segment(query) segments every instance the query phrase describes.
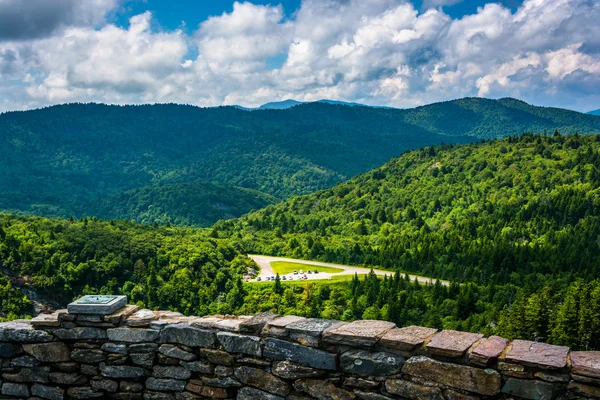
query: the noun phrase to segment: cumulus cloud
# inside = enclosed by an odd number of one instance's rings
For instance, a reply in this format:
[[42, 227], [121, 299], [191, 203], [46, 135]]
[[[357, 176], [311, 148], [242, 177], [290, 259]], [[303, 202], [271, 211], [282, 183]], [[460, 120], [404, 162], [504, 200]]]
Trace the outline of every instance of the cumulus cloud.
[[[235, 2], [232, 12], [208, 18], [191, 34], [160, 29], [149, 12], [132, 17], [126, 28], [103, 22], [107, 12], [117, 6], [117, 0], [95, 0], [94, 6], [82, 11], [79, 1], [56, 0], [71, 13], [46, 24], [34, 23], [36, 29], [25, 28], [9, 37], [0, 35], [0, 83], [0, 109], [29, 107], [69, 101], [103, 101], [113, 103], [182, 102], [206, 106], [225, 104], [257, 105], [269, 101], [291, 98], [307, 101], [329, 98], [373, 104], [406, 107], [464, 96], [517, 97], [539, 104], [561, 106], [584, 110], [596, 108], [600, 100], [600, 3], [592, 0], [527, 0], [514, 12], [500, 4], [491, 3], [479, 8], [475, 14], [452, 20], [440, 7], [456, 1], [431, 0], [420, 10], [406, 0], [304, 0], [299, 10], [284, 10], [281, 5], [257, 5], [250, 2]], [[0, 27], [4, 6], [14, 10], [18, 0], [0, 0]]]
[[23, 40], [44, 37], [64, 27], [69, 26], [95, 25], [103, 21], [107, 11], [113, 9], [117, 4], [117, 0], [88, 0], [84, 1], [76, 0], [0, 0], [0, 40]]

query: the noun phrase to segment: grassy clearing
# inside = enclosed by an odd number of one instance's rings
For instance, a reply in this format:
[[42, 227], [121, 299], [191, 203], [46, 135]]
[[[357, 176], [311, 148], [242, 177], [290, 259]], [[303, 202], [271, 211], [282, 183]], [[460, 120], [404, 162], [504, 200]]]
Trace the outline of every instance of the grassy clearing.
[[271, 262], [271, 265], [275, 274], [279, 273], [281, 275], [291, 274], [295, 270], [299, 271], [304, 269], [305, 273], [309, 268], [312, 271], [317, 270], [321, 273], [336, 273], [343, 272], [343, 269], [333, 267], [329, 267], [310, 264], [292, 262], [282, 261]]

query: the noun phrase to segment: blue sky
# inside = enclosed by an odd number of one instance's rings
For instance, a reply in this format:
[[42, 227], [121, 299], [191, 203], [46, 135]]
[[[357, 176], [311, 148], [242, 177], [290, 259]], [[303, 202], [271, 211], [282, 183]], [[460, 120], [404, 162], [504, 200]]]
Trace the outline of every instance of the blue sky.
[[117, 0], [0, 0], [0, 110], [26, 109], [67, 102], [104, 102], [113, 104], [171, 102], [210, 106], [236, 104], [251, 106], [288, 99], [312, 101], [322, 98], [404, 108], [469, 96], [494, 98], [515, 97], [537, 105], [562, 107], [582, 111], [600, 108], [600, 2], [595, 0], [414, 0], [281, 0], [217, 1]]

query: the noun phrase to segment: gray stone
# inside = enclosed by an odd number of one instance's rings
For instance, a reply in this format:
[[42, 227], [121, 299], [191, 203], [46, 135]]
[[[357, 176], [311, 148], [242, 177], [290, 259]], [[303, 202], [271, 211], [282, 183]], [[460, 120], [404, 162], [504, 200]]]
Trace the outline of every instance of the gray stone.
[[71, 359], [70, 355], [71, 353], [68, 347], [63, 342], [49, 342], [51, 343], [29, 344], [24, 344], [23, 349], [24, 351], [42, 362], [63, 362], [68, 361]]
[[59, 316], [67, 312], [64, 310], [59, 310], [51, 314], [41, 314], [31, 319], [31, 323], [34, 328], [47, 327], [56, 327], [60, 326], [61, 321]]
[[217, 387], [207, 386], [201, 381], [194, 380], [190, 380], [186, 387], [187, 391], [203, 396], [200, 398], [223, 399], [227, 399], [232, 397], [234, 393], [232, 389], [228, 388], [221, 388]]
[[15, 355], [15, 350], [13, 345], [9, 343], [0, 343], [0, 358], [8, 358], [13, 357], [14, 353]]
[[568, 389], [576, 393], [581, 394], [587, 397], [596, 398], [596, 399], [600, 398], [600, 387], [596, 385], [590, 385], [579, 382], [574, 381], [570, 381], [568, 385]]
[[328, 343], [341, 344], [345, 345], [369, 347], [375, 345], [382, 337], [387, 332], [396, 327], [394, 323], [385, 321], [373, 320], [358, 320], [349, 323], [333, 327], [323, 333], [323, 340]]
[[358, 390], [354, 390], [354, 394], [356, 395], [358, 399], [365, 400], [392, 400], [391, 398], [377, 393], [367, 392]]
[[112, 378], [137, 378], [142, 377], [146, 375], [146, 371], [141, 367], [127, 366], [108, 366], [102, 363], [101, 362], [100, 367], [101, 375], [105, 377]]
[[[107, 315], [111, 314], [127, 305], [127, 297], [122, 295], [110, 296], [87, 295], [67, 305], [68, 314], [90, 314]], [[109, 300], [104, 302], [99, 303], [100, 297]]]
[[49, 376], [50, 379], [53, 383], [67, 385], [80, 385], [88, 383], [88, 378], [84, 376], [77, 373], [53, 372], [51, 372]]
[[290, 393], [290, 388], [287, 382], [284, 381], [271, 374], [260, 369], [246, 366], [242, 366], [235, 369], [235, 376], [244, 384], [259, 388], [263, 390], [276, 395], [285, 396]]
[[258, 314], [247, 320], [243, 322], [239, 325], [239, 329], [241, 333], [246, 333], [254, 335], [259, 335], [267, 323], [272, 320], [279, 317], [281, 315], [268, 312], [264, 312]]
[[210, 362], [214, 364], [221, 365], [230, 366], [234, 365], [235, 360], [233, 356], [224, 351], [211, 349], [199, 349], [198, 351], [201, 357], [206, 359]]
[[85, 400], [83, 399], [99, 398], [104, 396], [104, 392], [96, 390], [90, 387], [72, 387], [67, 390], [67, 395], [74, 399], [80, 399]]
[[242, 335], [228, 332], [217, 332], [217, 338], [227, 352], [232, 353], [241, 353], [260, 357], [262, 353], [259, 337]]
[[286, 328], [290, 324], [302, 321], [306, 319], [305, 317], [300, 317], [291, 315], [278, 318], [268, 321], [262, 331], [262, 335], [267, 336], [284, 337], [288, 335]]
[[129, 355], [133, 364], [141, 366], [146, 368], [151, 369], [154, 363], [155, 355], [154, 353], [134, 353]]
[[126, 325], [131, 327], [142, 326], [149, 326], [151, 322], [158, 318], [153, 311], [146, 309], [141, 309], [132, 314], [126, 318]]
[[4, 383], [1, 390], [2, 395], [15, 396], [24, 398], [29, 396], [29, 389], [26, 384]]
[[141, 353], [156, 352], [160, 346], [156, 343], [135, 343], [137, 344], [132, 344], [128, 346], [128, 349], [129, 353]]
[[443, 394], [439, 388], [420, 385], [413, 382], [406, 381], [395, 379], [388, 379], [385, 383], [386, 390], [388, 393], [412, 400], [444, 400]]
[[87, 314], [81, 314], [76, 316], [76, 320], [78, 324], [82, 322], [88, 322], [99, 323], [103, 322], [103, 318], [101, 315]]
[[71, 354], [71, 358], [76, 361], [84, 363], [98, 363], [106, 360], [107, 356], [102, 350], [96, 349], [75, 349]]
[[24, 356], [12, 359], [11, 364], [11, 366], [16, 367], [27, 367], [31, 368], [36, 367], [40, 365], [40, 361], [37, 359], [31, 356], [27, 355], [28, 356]]
[[417, 347], [422, 346], [425, 341], [436, 333], [438, 329], [415, 326], [408, 326], [410, 327], [396, 328], [392, 329], [385, 333], [380, 340], [379, 344], [384, 347], [392, 350], [411, 351]]
[[95, 365], [81, 364], [80, 369], [80, 373], [90, 376], [95, 376], [99, 374], [100, 372], [99, 368]]
[[254, 388], [248, 387], [244, 387], [238, 391], [237, 400], [284, 400], [284, 398], [280, 396], [274, 395]]
[[160, 346], [158, 352], [166, 356], [174, 358], [185, 361], [191, 361], [195, 359], [196, 355], [192, 353], [183, 350], [174, 345], [164, 344]]
[[441, 362], [422, 356], [413, 357], [406, 361], [402, 369], [403, 373], [430, 381], [436, 382], [440, 384], [489, 396], [495, 396], [500, 392], [501, 384], [501, 376], [497, 371], [490, 369], [483, 369], [450, 363]]
[[144, 400], [175, 400], [176, 398], [173, 394], [161, 392], [154, 392], [146, 391], [143, 396]]
[[64, 372], [77, 372], [80, 370], [80, 366], [78, 363], [74, 362], [65, 362], [63, 363], [57, 363], [52, 366], [56, 367], [59, 371]]
[[513, 378], [509, 378], [504, 385], [502, 389], [502, 393], [517, 396], [525, 399], [536, 400], [551, 400], [560, 392], [564, 385], [555, 384], [536, 380], [526, 380]]
[[123, 344], [119, 344], [108, 342], [102, 345], [101, 349], [106, 352], [120, 354], [127, 354], [127, 346]]
[[294, 383], [294, 388], [299, 391], [306, 393], [315, 398], [321, 400], [352, 400], [357, 397], [353, 393], [337, 387], [334, 384], [320, 380], [300, 379]]
[[581, 375], [590, 377], [595, 378], [600, 378], [600, 351], [575, 351], [570, 353], [571, 363], [571, 369], [573, 374]]
[[445, 330], [435, 335], [427, 344], [426, 347], [429, 352], [435, 355], [446, 357], [451, 357], [453, 358], [460, 357], [475, 343], [483, 337], [484, 335], [467, 332], [463, 332], [452, 330]]
[[289, 361], [279, 361], [273, 363], [272, 373], [275, 375], [285, 379], [315, 378], [322, 376], [326, 373], [320, 370], [296, 364]]
[[376, 388], [378, 387], [380, 383], [376, 381], [362, 378], [354, 377], [346, 377], [343, 382], [344, 386], [348, 386], [360, 388], [365, 389], [371, 389]]
[[196, 372], [198, 372], [202, 374], [213, 374], [215, 369], [215, 366], [207, 362], [202, 361], [198, 361], [188, 362], [181, 361], [180, 364], [185, 367], [191, 371]]
[[266, 338], [263, 353], [265, 357], [277, 360], [283, 360], [292, 361], [310, 367], [326, 370], [336, 370], [337, 366], [336, 360], [336, 355], [327, 352], [293, 343], [287, 342], [282, 340], [271, 338]]
[[135, 305], [127, 305], [120, 309], [109, 315], [104, 315], [104, 321], [118, 325], [121, 321], [125, 319], [130, 315], [140, 309], [140, 307]]
[[169, 343], [182, 344], [191, 347], [214, 347], [216, 341], [216, 337], [213, 331], [192, 327], [183, 323], [168, 325], [161, 331], [160, 336], [161, 343]]
[[46, 331], [34, 329], [30, 323], [26, 322], [21, 322], [14, 321], [10, 322], [6, 322], [0, 323], [0, 342], [34, 343], [43, 342], [49, 342], [54, 340], [53, 336]]
[[142, 391], [144, 387], [142, 383], [137, 382], [125, 381], [120, 381], [119, 386], [120, 390], [124, 392], [140, 392]]
[[358, 375], [365, 376], [375, 375], [380, 376], [387, 376], [399, 373], [404, 363], [405, 359], [401, 356], [385, 352], [378, 352], [374, 353], [364, 350], [355, 349], [343, 353], [340, 358], [340, 363], [341, 369], [345, 372]]
[[184, 381], [172, 379], [159, 379], [151, 377], [147, 379], [146, 384], [146, 388], [150, 390], [167, 391], [183, 391], [187, 383]]
[[529, 366], [547, 369], [560, 369], [565, 367], [567, 362], [567, 356], [569, 352], [569, 348], [564, 346], [556, 346], [543, 343], [521, 340], [514, 340], [505, 356], [506, 361]]
[[57, 337], [63, 340], [107, 340], [107, 334], [105, 329], [89, 327], [76, 327], [71, 329], [58, 329], [53, 332]]
[[154, 366], [153, 371], [153, 377], [158, 378], [167, 378], [185, 380], [191, 378], [191, 371], [184, 367], [180, 366]]
[[31, 393], [33, 396], [37, 396], [44, 399], [51, 400], [64, 400], [64, 390], [60, 388], [56, 387], [52, 387], [38, 384], [34, 384], [31, 389]]
[[286, 331], [289, 337], [306, 346], [318, 347], [324, 332], [329, 329], [344, 324], [343, 322], [316, 318], [309, 318], [288, 324], [286, 327]]
[[8, 374], [6, 373], [2, 375], [5, 380], [22, 383], [48, 383], [49, 379], [50, 367], [44, 366], [43, 367], [31, 368], [22, 368], [18, 373], [14, 374]]
[[150, 342], [155, 340], [159, 337], [159, 332], [155, 330], [150, 329], [134, 328], [116, 328], [112, 329], [107, 330], [108, 339], [112, 341], [125, 342], [129, 343]]
[[229, 388], [235, 388], [243, 386], [239, 381], [230, 377], [207, 377], [203, 376], [202, 381], [205, 385], [214, 387]]
[[225, 377], [233, 375], [233, 368], [231, 367], [219, 365], [219, 366], [216, 367], [214, 371], [214, 374], [220, 377]]
[[117, 381], [105, 379], [95, 379], [90, 381], [90, 385], [93, 389], [98, 390], [103, 390], [109, 392], [116, 392], [118, 389], [119, 385]]

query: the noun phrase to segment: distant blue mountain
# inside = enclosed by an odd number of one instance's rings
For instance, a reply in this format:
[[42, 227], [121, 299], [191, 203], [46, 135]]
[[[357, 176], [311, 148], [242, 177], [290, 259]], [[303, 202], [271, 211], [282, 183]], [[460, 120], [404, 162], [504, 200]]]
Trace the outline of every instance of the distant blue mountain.
[[[276, 102], [272, 102], [266, 103], [256, 108], [250, 108], [237, 105], [234, 107], [244, 110], [248, 111], [259, 110], [279, 110], [288, 109], [295, 106], [303, 104], [311, 103], [312, 102], [303, 102], [292, 99], [288, 99], [282, 101]], [[363, 104], [352, 102], [336, 101], [338, 100], [321, 99], [312, 103], [323, 103], [338, 105], [369, 107], [371, 107]], [[388, 108], [386, 107], [374, 107], [377, 108]]]
[[270, 102], [262, 105], [257, 109], [273, 109], [278, 110], [291, 108], [291, 107], [304, 103], [292, 99], [288, 99], [283, 101], [277, 102]]
[[600, 116], [600, 109], [592, 111], [591, 111], [586, 114], [590, 114]]

